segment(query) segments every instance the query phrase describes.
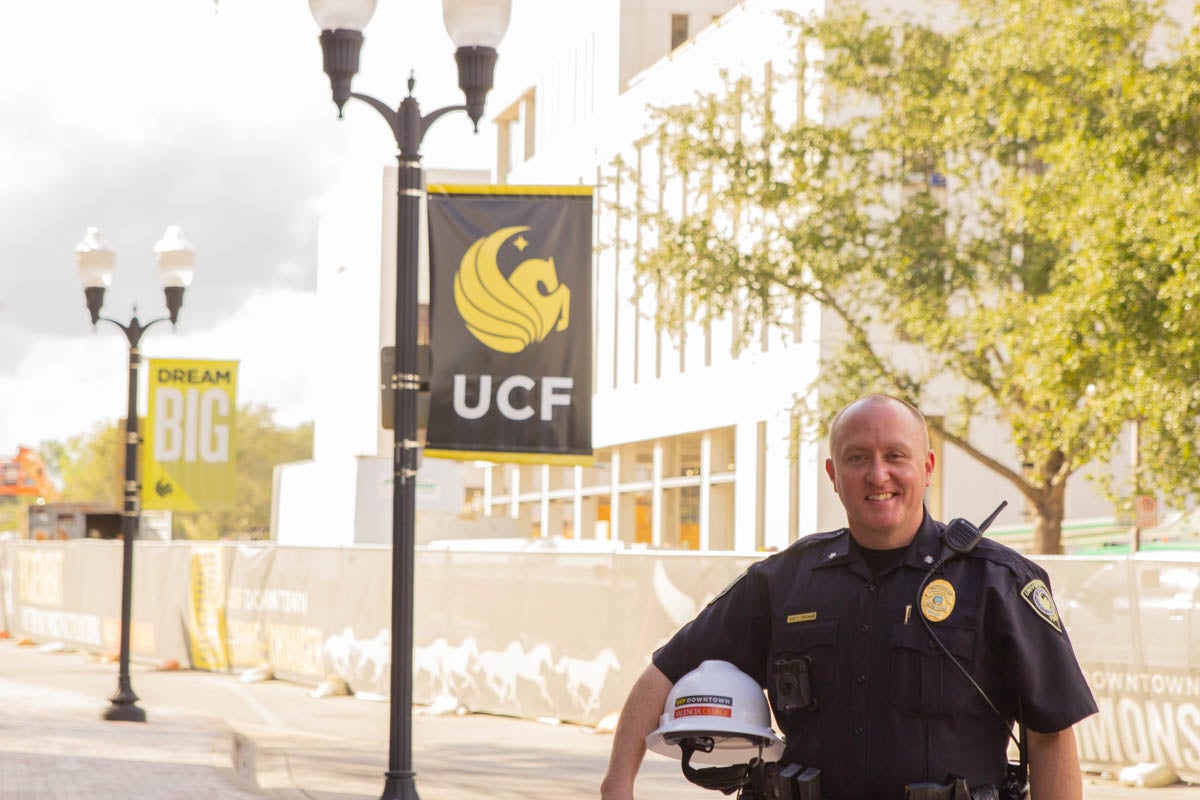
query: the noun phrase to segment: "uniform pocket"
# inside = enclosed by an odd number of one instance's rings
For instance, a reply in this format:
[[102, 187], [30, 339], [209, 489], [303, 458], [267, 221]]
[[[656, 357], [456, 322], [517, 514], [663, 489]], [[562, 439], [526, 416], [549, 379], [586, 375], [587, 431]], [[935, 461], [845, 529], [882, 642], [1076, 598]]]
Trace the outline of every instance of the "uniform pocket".
[[[962, 711], [972, 689], [966, 678], [937, 644], [922, 624], [893, 625], [890, 641], [890, 654], [892, 675], [891, 700], [894, 707], [903, 713], [921, 716], [946, 716]], [[977, 632], [971, 627], [938, 624], [934, 627], [938, 638], [965, 669], [970, 670]]]
[[[782, 632], [776, 638], [768, 664], [769, 672], [768, 687], [773, 706], [779, 716], [796, 717], [834, 707], [836, 702], [837, 652], [838, 620], [823, 620], [784, 626]], [[806, 706], [803, 711], [782, 712], [781, 692], [803, 691], [803, 687], [797, 687], [801, 672], [805, 674], [812, 702], [795, 704]]]

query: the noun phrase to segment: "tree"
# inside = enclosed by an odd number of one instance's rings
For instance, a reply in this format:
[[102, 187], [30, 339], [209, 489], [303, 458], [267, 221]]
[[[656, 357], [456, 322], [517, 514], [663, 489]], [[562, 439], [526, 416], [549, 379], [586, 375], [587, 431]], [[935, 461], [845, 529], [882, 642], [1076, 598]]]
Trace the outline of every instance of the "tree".
[[61, 475], [64, 502], [78, 502], [99, 503], [117, 509], [123, 509], [124, 449], [121, 445], [124, 422], [101, 421], [94, 424], [90, 430], [72, 437], [63, 442], [43, 442], [39, 447], [39, 451], [55, 473]]
[[[274, 465], [311, 458], [313, 427], [311, 421], [291, 428], [278, 426], [274, 421], [274, 412], [268, 406], [249, 404], [239, 406], [232, 433], [236, 449], [234, 506], [231, 510], [189, 513], [177, 512], [173, 518], [177, 536], [200, 539], [233, 538], [266, 538], [269, 532]], [[44, 454], [59, 453], [57, 461], [64, 485], [64, 501], [101, 501], [120, 509], [123, 505], [123, 449], [118, 448], [123, 423], [100, 422], [88, 432], [69, 439], [65, 444], [44, 443], [38, 447]]]
[[[744, 332], [785, 318], [801, 299], [814, 301], [838, 322], [815, 394], [820, 418], [864, 391], [890, 391], [941, 413], [930, 418], [936, 433], [1016, 486], [1034, 511], [1035, 551], [1060, 553], [1066, 481], [1084, 465], [1109, 463], [1126, 422], [1139, 418], [1148, 447], [1162, 447], [1171, 457], [1149, 460], [1139, 480], [1179, 496], [1197, 487], [1195, 429], [1200, 397], [1193, 383], [1199, 361], [1195, 220], [1200, 203], [1200, 38], [1176, 33], [1158, 3], [1122, 0], [967, 0], [931, 15], [954, 26], [849, 7], [818, 19], [788, 18], [796, 33], [800, 86], [807, 70], [819, 70], [824, 119], [777, 124], [767, 95], [743, 79], [729, 81], [726, 92], [656, 112], [653, 135], [662, 144], [663, 168], [697, 190], [682, 215], [638, 206], [624, 212], [650, 221], [645, 236], [654, 243], [637, 264], [645, 286], [683, 302], [663, 312], [668, 325], [737, 309]], [[988, 417], [1007, 427], [1020, 465], [972, 440], [972, 423]]]

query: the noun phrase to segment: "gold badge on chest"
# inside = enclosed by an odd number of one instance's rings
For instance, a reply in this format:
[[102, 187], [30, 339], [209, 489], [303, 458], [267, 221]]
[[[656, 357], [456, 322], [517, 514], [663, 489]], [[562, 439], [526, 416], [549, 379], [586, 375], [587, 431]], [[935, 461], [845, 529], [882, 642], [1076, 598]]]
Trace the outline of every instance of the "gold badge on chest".
[[954, 588], [946, 579], [937, 579], [928, 584], [922, 593], [921, 600], [921, 610], [924, 617], [931, 622], [940, 622], [948, 618], [954, 609], [956, 596]]

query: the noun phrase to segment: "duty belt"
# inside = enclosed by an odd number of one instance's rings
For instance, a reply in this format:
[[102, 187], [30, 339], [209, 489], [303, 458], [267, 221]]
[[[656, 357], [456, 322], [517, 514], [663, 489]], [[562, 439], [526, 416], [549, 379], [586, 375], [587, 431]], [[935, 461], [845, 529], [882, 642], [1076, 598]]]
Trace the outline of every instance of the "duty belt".
[[923, 782], [914, 784], [910, 784], [905, 787], [905, 800], [1001, 800], [999, 790], [993, 785], [986, 785], [972, 789], [968, 788], [965, 779], [950, 777], [943, 783]]

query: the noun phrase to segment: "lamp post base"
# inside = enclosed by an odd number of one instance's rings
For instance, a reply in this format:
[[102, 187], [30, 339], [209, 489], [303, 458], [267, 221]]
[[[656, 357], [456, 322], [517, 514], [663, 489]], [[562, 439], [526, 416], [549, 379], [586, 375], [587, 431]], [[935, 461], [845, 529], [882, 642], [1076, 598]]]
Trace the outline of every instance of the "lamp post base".
[[145, 710], [135, 704], [139, 697], [130, 689], [123, 687], [116, 694], [109, 698], [111, 704], [102, 714], [103, 719], [111, 721], [145, 722], [147, 718]]
[[415, 784], [415, 772], [395, 772], [389, 771], [385, 772], [386, 780], [384, 790], [379, 800], [419, 800]]
[[147, 718], [145, 710], [133, 704], [127, 705], [120, 705], [113, 703], [103, 714], [103, 719], [111, 721], [145, 722]]

